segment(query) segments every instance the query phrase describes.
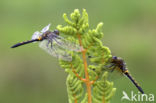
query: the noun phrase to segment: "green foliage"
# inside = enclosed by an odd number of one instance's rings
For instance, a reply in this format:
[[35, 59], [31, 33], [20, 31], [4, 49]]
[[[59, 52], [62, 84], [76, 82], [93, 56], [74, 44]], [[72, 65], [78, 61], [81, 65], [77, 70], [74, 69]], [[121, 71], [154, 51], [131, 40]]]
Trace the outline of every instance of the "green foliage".
[[104, 72], [101, 78], [101, 80], [97, 81], [93, 86], [93, 99], [94, 103], [101, 103], [99, 102], [103, 101], [103, 103], [109, 103], [110, 98], [113, 96], [116, 90], [116, 88], [113, 88], [113, 82], [111, 82], [107, 81], [108, 72]]
[[60, 60], [60, 66], [61, 64], [62, 68], [65, 68], [65, 71], [69, 73], [68, 77], [67, 78], [67, 82], [66, 80], [68, 95], [69, 99], [69, 103], [73, 103], [73, 101], [77, 100], [78, 102], [79, 103], [82, 95], [83, 95], [84, 90], [83, 89], [82, 85], [82, 81], [77, 78], [73, 72], [74, 69], [79, 75], [79, 76], [83, 76], [84, 74], [84, 70], [82, 61], [78, 55], [74, 55], [72, 56], [72, 60], [71, 62]]
[[68, 95], [69, 99], [69, 103], [74, 103], [72, 102], [76, 100], [78, 103], [80, 103], [81, 98], [83, 93], [82, 81], [78, 79], [78, 78], [74, 76], [69, 74], [67, 78], [66, 84], [67, 86]]
[[[81, 15], [78, 9], [76, 9], [70, 16], [70, 20], [67, 16], [67, 14], [63, 14], [64, 19], [67, 24], [66, 26], [58, 25], [57, 28], [61, 33], [67, 36], [67, 39], [77, 43], [82, 43], [80, 44], [86, 52], [85, 53], [86, 57], [90, 57], [92, 58], [87, 58], [88, 68], [87, 68], [89, 75], [89, 80], [93, 82], [92, 91], [92, 99], [93, 103], [109, 103], [111, 98], [114, 94], [116, 90], [117, 89], [113, 88], [113, 83], [108, 81], [107, 79], [108, 73], [103, 71], [103, 67], [112, 56], [110, 51], [108, 47], [104, 46], [101, 40], [104, 35], [102, 31], [102, 29], [103, 23], [99, 23], [96, 28], [97, 29], [89, 29], [88, 16], [88, 15], [85, 9], [83, 9], [82, 16]], [[72, 102], [79, 103], [88, 103], [88, 95], [85, 91], [84, 86], [85, 82], [81, 79], [86, 78], [84, 70], [85, 70], [84, 65], [84, 59], [81, 58], [81, 51], [79, 52], [74, 52], [70, 51], [70, 52], [72, 56], [72, 61], [66, 61], [60, 60], [60, 64], [62, 68], [64, 68], [68, 75], [66, 83], [67, 85], [67, 90], [69, 99], [69, 103], [74, 103]]]

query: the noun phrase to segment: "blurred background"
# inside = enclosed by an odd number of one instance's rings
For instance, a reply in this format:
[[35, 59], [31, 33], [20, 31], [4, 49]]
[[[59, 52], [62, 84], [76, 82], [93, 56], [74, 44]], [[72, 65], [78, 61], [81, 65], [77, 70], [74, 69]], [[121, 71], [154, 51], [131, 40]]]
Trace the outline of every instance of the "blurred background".
[[[52, 23], [51, 29], [55, 29], [58, 24], [64, 24], [64, 20], [62, 18], [62, 14], [65, 13], [70, 14], [75, 9], [79, 8], [81, 12], [84, 7], [86, 9], [89, 15], [89, 22], [91, 28], [95, 28], [99, 22], [104, 22], [104, 26], [103, 30], [105, 34], [103, 40], [104, 45], [109, 47], [112, 52], [112, 54], [121, 57], [126, 61], [128, 68], [133, 76], [139, 83], [147, 94], [151, 93], [154, 94], [156, 93], [156, 80], [155, 82], [156, 74], [156, 61], [155, 63], [156, 53], [156, 1], [152, 0], [117, 0], [119, 1], [111, 0], [108, 1], [104, 0], [37, 0], [0, 0], [0, 60], [0, 103], [68, 103], [68, 99], [66, 91], [66, 83], [65, 83], [67, 74], [64, 71], [59, 65], [57, 59], [51, 56], [44, 51], [39, 48], [37, 42], [14, 49], [9, 48], [14, 44], [18, 42], [30, 39], [32, 35], [35, 31], [40, 30], [49, 23]], [[138, 93], [136, 88], [128, 79], [123, 77], [114, 81], [117, 91], [115, 95], [112, 99], [112, 103], [121, 103], [122, 92], [124, 89], [129, 95], [132, 90], [136, 93]], [[128, 103], [127, 101], [124, 103]]]

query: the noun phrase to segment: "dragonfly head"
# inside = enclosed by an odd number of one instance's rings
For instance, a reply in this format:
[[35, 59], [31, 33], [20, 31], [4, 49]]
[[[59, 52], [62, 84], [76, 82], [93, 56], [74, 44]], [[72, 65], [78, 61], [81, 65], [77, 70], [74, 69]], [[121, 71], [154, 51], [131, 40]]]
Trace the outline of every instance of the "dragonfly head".
[[58, 30], [54, 30], [54, 33], [58, 35], [59, 35], [59, 31]]
[[117, 56], [113, 56], [112, 58], [113, 60], [117, 60]]

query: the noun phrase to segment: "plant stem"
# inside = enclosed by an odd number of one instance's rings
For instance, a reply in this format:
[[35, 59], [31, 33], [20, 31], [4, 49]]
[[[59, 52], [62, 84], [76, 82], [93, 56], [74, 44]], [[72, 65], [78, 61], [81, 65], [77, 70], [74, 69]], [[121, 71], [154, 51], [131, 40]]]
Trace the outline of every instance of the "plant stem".
[[103, 95], [102, 99], [102, 103], [105, 103], [105, 97]]
[[74, 98], [74, 103], [77, 103], [77, 100], [75, 95], [74, 94], [75, 100]]
[[81, 81], [85, 82], [87, 80], [85, 79], [80, 76], [79, 75], [75, 70], [72, 65], [71, 63], [72, 72], [77, 76], [75, 77], [78, 77]]
[[[85, 76], [86, 81], [85, 82], [87, 88], [88, 98], [88, 103], [92, 103], [91, 92], [91, 84], [89, 78], [88, 70], [86, 69], [88, 69], [87, 64], [86, 55], [86, 51], [85, 50], [81, 50], [82, 54], [83, 62], [84, 64]], [[83, 48], [82, 41], [81, 40], [81, 36], [82, 35], [78, 34], [78, 38], [80, 46]]]

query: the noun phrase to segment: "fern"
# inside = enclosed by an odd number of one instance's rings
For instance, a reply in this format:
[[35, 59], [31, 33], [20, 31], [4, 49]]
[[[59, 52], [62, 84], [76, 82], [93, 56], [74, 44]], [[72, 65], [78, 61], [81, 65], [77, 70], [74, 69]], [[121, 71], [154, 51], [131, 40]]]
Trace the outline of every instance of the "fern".
[[[85, 9], [83, 9], [82, 16], [77, 8], [76, 8], [72, 14], [71, 12], [70, 19], [68, 18], [67, 14], [63, 14], [64, 21], [65, 21], [67, 25], [66, 26], [58, 25], [57, 28], [60, 32], [66, 36], [68, 40], [72, 41], [77, 44], [78, 44], [82, 47], [80, 52], [74, 52], [70, 51], [69, 53], [71, 53], [72, 57], [72, 61], [66, 61], [60, 60], [60, 66], [65, 69], [65, 70], [68, 74], [67, 80], [66, 80], [68, 96], [69, 98], [69, 103], [109, 103], [116, 90], [117, 89], [113, 88], [113, 83], [108, 81], [107, 78], [108, 74], [107, 72], [103, 72], [103, 67], [112, 56], [110, 51], [108, 47], [104, 46], [101, 40], [104, 35], [102, 31], [101, 31], [103, 24], [104, 23], [99, 23], [96, 28], [97, 29], [89, 29], [88, 16], [88, 15]], [[93, 58], [88, 58], [88, 56], [90, 56]]]
[[109, 103], [110, 98], [113, 96], [116, 90], [117, 89], [113, 88], [113, 82], [111, 82], [107, 81], [107, 79], [108, 73], [106, 72], [105, 71], [101, 78], [101, 80], [97, 81], [95, 85], [92, 87], [94, 87], [93, 90], [93, 99], [94, 103], [101, 103], [102, 100], [102, 103]]

